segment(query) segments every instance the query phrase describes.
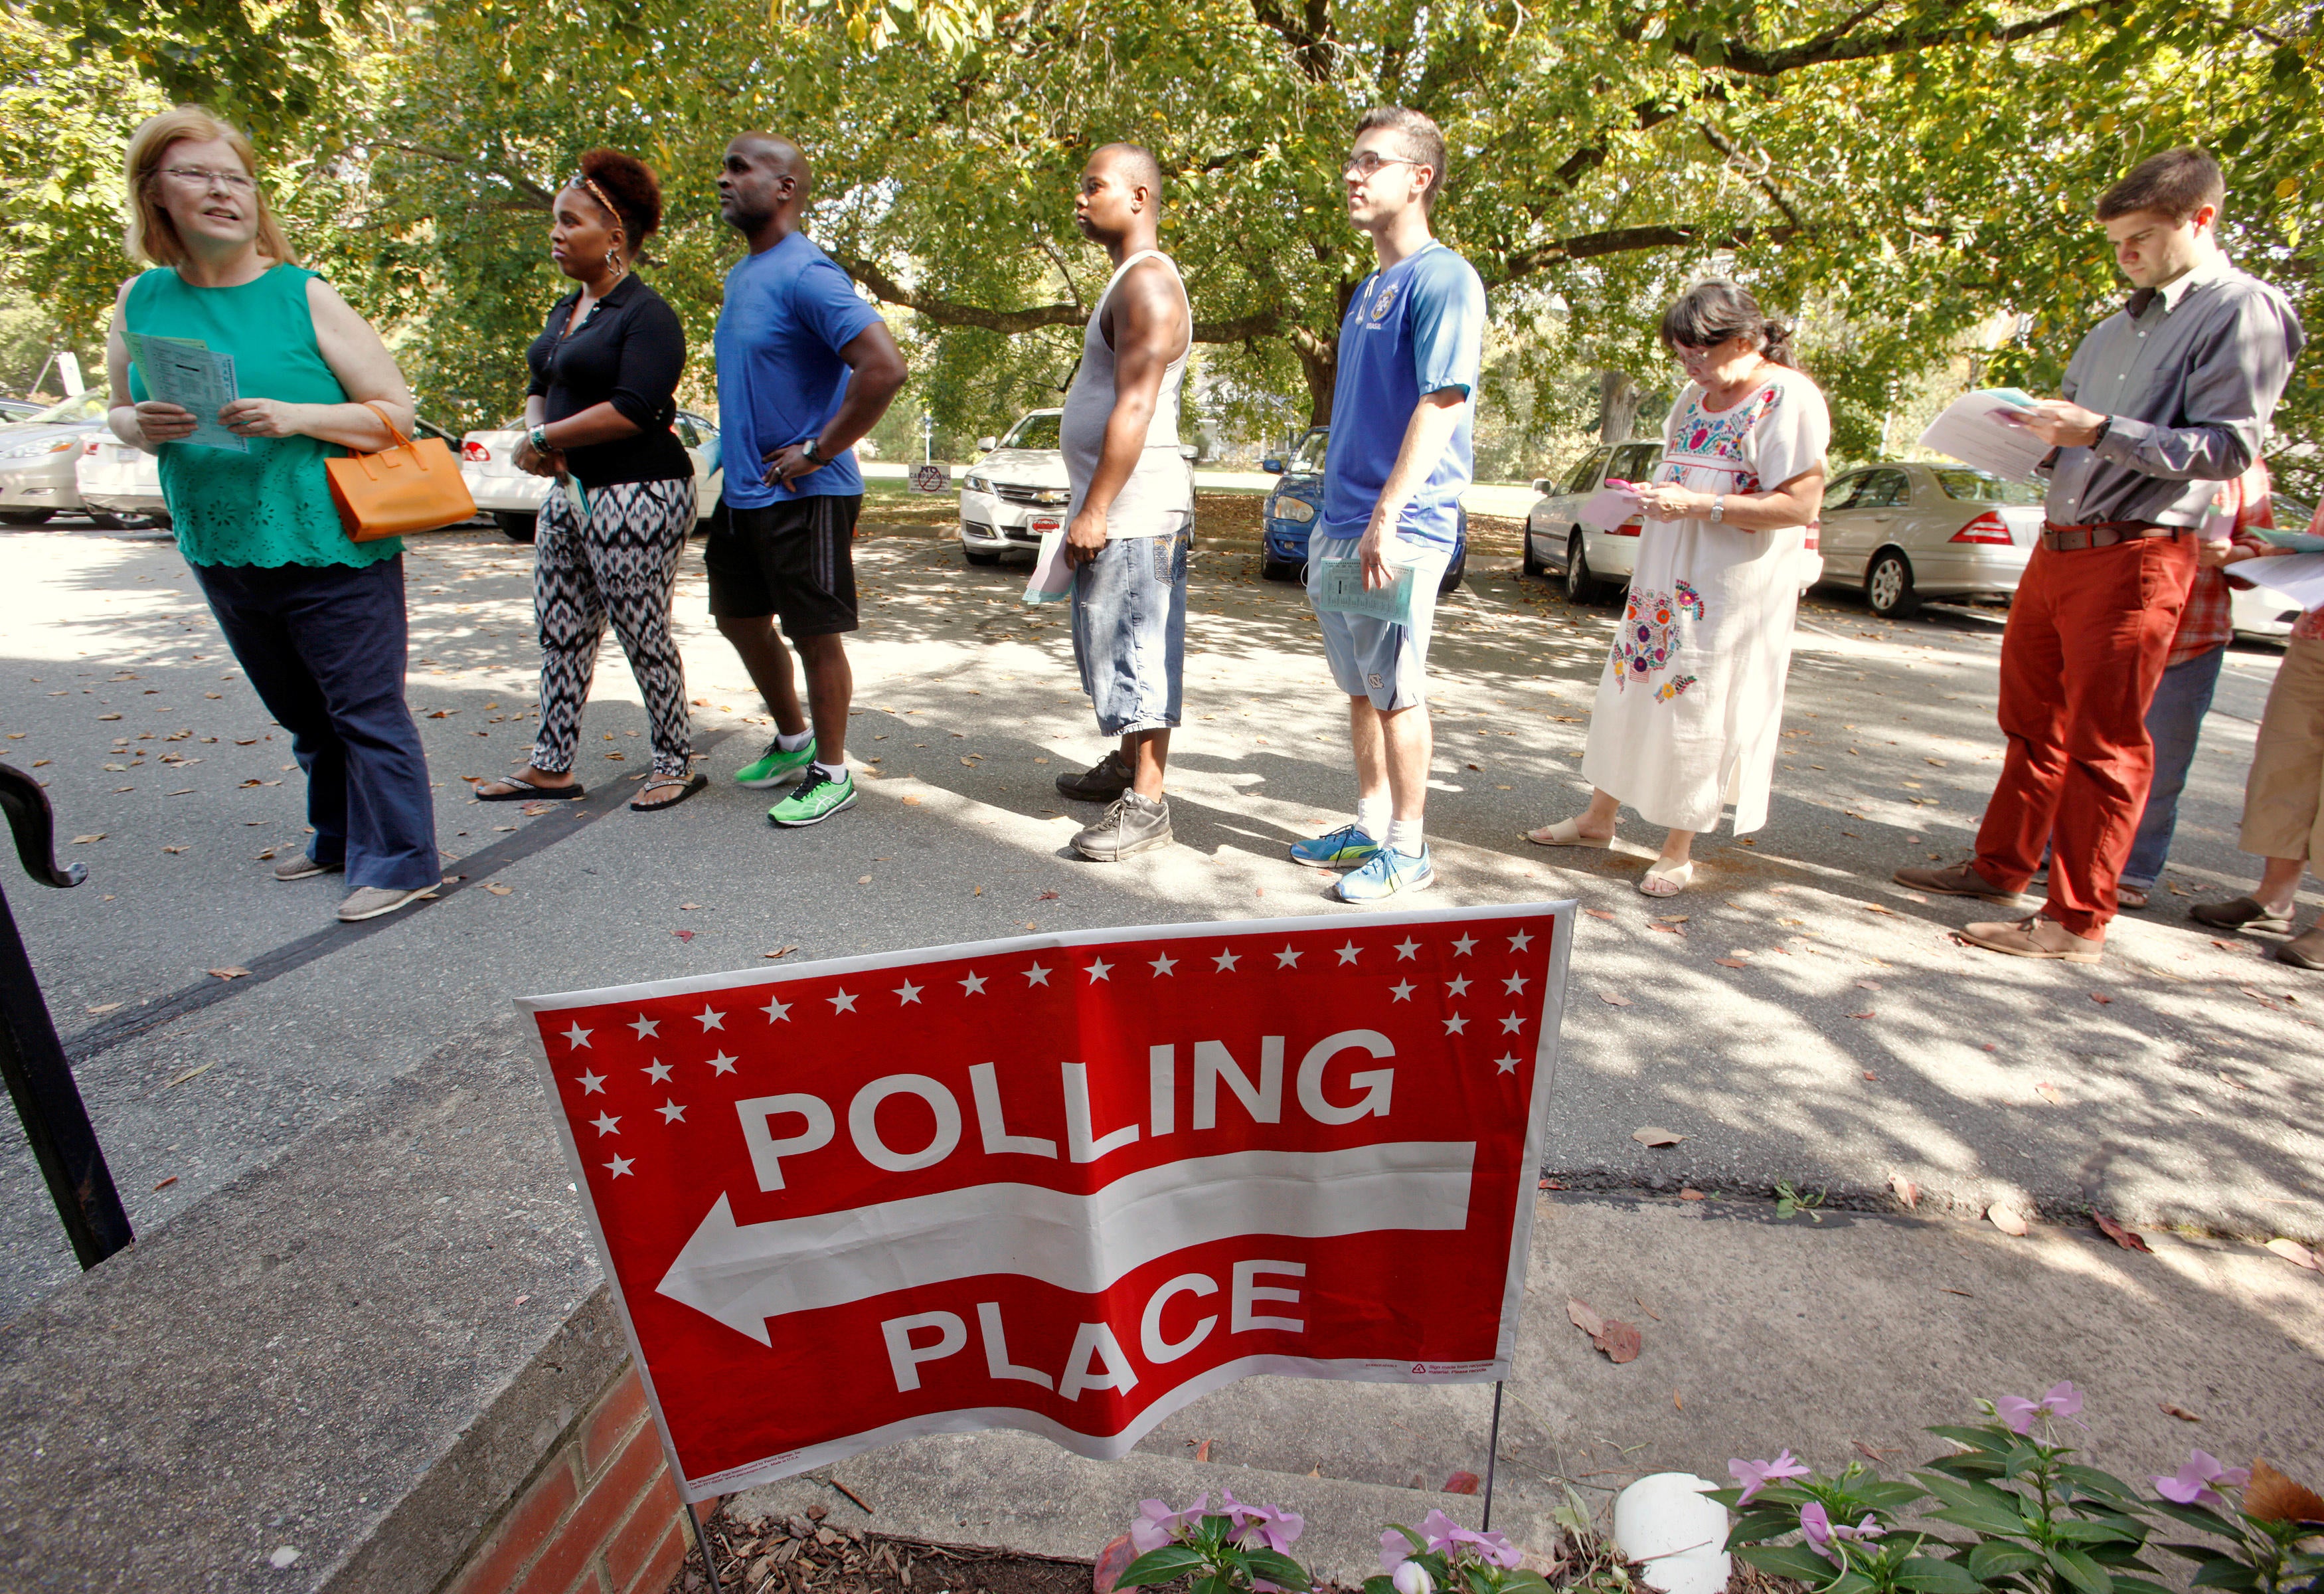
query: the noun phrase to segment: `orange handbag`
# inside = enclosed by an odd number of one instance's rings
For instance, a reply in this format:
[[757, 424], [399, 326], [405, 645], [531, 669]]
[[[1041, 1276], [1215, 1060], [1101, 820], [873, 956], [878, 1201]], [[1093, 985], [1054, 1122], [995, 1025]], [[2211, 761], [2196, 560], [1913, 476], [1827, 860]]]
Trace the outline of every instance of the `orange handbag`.
[[452, 452], [440, 439], [408, 440], [381, 404], [365, 402], [382, 420], [395, 440], [392, 447], [374, 453], [355, 453], [325, 461], [332, 498], [349, 538], [359, 542], [453, 526], [475, 517], [475, 506]]

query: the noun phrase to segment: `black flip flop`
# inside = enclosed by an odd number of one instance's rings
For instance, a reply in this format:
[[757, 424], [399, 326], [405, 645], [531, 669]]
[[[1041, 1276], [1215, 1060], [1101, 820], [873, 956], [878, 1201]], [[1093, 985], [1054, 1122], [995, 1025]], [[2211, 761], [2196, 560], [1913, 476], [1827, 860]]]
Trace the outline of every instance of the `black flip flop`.
[[[678, 795], [659, 802], [647, 803], [633, 800], [628, 805], [632, 811], [652, 812], [676, 807], [706, 788], [710, 783], [706, 775], [697, 774], [686, 782]], [[646, 790], [650, 791], [674, 783], [682, 777], [660, 777], [656, 781], [649, 781]]]
[[563, 787], [544, 787], [536, 785], [514, 775], [493, 778], [499, 782], [519, 789], [508, 792], [487, 793], [481, 789], [483, 782], [471, 792], [476, 801], [485, 802], [579, 800], [586, 795], [586, 787], [577, 782]]

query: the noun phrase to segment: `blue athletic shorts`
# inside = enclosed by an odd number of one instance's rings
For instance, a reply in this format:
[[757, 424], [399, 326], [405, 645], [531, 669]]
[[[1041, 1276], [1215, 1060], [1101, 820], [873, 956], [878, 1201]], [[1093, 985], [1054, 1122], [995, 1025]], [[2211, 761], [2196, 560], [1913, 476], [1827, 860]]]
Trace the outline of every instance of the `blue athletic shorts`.
[[[1415, 625], [1409, 627], [1370, 616], [1316, 609], [1326, 657], [1338, 687], [1351, 696], [1366, 696], [1380, 712], [1398, 711], [1426, 700], [1426, 654], [1437, 588], [1449, 557], [1441, 550], [1421, 550], [1406, 540], [1397, 551], [1399, 560], [1417, 558]], [[1312, 605], [1323, 560], [1354, 557], [1359, 540], [1320, 537], [1312, 537], [1308, 553], [1309, 593]]]

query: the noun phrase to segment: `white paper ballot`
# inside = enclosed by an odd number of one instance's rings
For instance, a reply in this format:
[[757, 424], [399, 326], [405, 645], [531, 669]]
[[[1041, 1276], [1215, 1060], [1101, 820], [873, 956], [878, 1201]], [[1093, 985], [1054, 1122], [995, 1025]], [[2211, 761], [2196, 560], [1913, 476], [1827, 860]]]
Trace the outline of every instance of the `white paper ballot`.
[[147, 336], [135, 338], [131, 349], [151, 398], [183, 408], [195, 416], [195, 430], [180, 441], [201, 446], [248, 452], [247, 440], [226, 430], [219, 422], [218, 410], [238, 397], [233, 357], [195, 340]]
[[2027, 396], [2014, 389], [1985, 389], [1969, 394], [1944, 411], [1918, 439], [1919, 445], [2009, 480], [2035, 480], [2034, 467], [2048, 454], [2051, 447], [2025, 427], [2004, 419], [2028, 407]]
[[2240, 561], [2226, 567], [2227, 572], [2290, 598], [2304, 610], [2324, 606], [2324, 553], [2301, 553]]

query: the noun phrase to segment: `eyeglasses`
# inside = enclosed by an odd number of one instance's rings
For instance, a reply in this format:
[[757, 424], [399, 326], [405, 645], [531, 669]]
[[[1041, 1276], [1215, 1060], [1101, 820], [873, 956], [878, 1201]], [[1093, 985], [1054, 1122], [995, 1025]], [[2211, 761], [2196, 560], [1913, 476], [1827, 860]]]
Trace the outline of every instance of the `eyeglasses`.
[[255, 186], [254, 180], [244, 173], [218, 171], [197, 167], [172, 167], [163, 169], [163, 174], [182, 182], [207, 190], [212, 187], [220, 187], [231, 193], [246, 194], [254, 190]]
[[1385, 166], [1396, 164], [1418, 165], [1419, 162], [1407, 158], [1381, 156], [1375, 152], [1367, 151], [1351, 156], [1343, 167], [1343, 174], [1351, 173], [1366, 179], [1376, 174]]

